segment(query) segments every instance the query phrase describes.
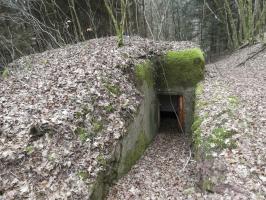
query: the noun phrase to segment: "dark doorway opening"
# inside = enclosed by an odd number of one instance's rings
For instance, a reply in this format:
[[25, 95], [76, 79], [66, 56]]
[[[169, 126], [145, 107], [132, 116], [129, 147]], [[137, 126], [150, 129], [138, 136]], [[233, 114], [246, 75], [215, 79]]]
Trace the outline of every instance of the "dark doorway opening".
[[184, 105], [184, 97], [181, 95], [159, 95], [160, 109], [159, 117], [160, 129], [161, 129], [173, 132], [177, 132], [182, 133], [184, 130], [184, 122], [185, 118]]

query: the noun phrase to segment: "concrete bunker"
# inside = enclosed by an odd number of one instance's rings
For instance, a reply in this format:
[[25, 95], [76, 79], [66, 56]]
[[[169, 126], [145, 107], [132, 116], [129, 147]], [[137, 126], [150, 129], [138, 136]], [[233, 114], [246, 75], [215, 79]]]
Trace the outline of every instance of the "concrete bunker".
[[195, 88], [198, 82], [203, 79], [204, 75], [204, 67], [205, 63], [203, 54], [200, 49], [195, 48], [182, 51], [170, 51], [164, 56], [155, 62], [156, 74], [156, 83], [155, 88], [159, 104], [159, 111], [160, 111], [158, 124], [160, 125], [162, 120], [166, 117], [170, 117], [174, 118], [173, 122], [178, 126], [178, 131], [186, 134], [191, 136], [191, 128], [193, 121], [194, 102], [195, 96]]
[[138, 88], [143, 95], [143, 99], [137, 113], [127, 129], [127, 134], [121, 138], [115, 147], [112, 156], [109, 169], [102, 174], [92, 188], [92, 193], [89, 199], [103, 199], [108, 190], [108, 186], [128, 172], [130, 169], [142, 155], [155, 136], [158, 132], [161, 121], [165, 117], [172, 117], [176, 121], [177, 117], [172, 115], [175, 110], [180, 121], [179, 129], [182, 129], [185, 134], [190, 135], [192, 132], [191, 127], [193, 122], [193, 118], [195, 94], [195, 90], [197, 83], [203, 79], [205, 62], [203, 54], [200, 49], [194, 48], [181, 51], [170, 51], [163, 55], [151, 58], [146, 60], [140, 64], [136, 65], [135, 69], [136, 83]]

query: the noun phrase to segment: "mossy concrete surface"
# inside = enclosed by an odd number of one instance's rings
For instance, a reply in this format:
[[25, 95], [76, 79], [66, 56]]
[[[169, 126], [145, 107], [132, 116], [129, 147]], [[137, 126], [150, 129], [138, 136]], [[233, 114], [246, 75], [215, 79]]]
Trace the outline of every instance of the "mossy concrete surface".
[[190, 49], [181, 51], [170, 51], [163, 57], [161, 62], [159, 62], [158, 71], [158, 88], [163, 89], [171, 88], [177, 86], [190, 87], [195, 86], [198, 82], [202, 80], [204, 76], [204, 68], [205, 64], [203, 52], [197, 48]]
[[154, 89], [149, 89], [148, 85], [144, 84], [143, 90], [145, 91], [144, 94], [145, 94], [144, 101], [139, 110], [138, 116], [136, 116], [134, 122], [129, 126], [128, 133], [125, 137], [122, 142], [122, 146], [120, 162], [118, 170], [118, 177], [120, 177], [128, 171], [136, 162], [141, 156], [144, 152], [147, 147], [150, 143], [157, 132], [158, 128], [157, 109], [158, 108], [157, 103], [156, 97]]
[[151, 87], [154, 86], [154, 73], [155, 71], [152, 62], [148, 60], [141, 64], [138, 64], [135, 69], [135, 73], [137, 81], [137, 84], [142, 85], [143, 85], [144, 80], [150, 88]]

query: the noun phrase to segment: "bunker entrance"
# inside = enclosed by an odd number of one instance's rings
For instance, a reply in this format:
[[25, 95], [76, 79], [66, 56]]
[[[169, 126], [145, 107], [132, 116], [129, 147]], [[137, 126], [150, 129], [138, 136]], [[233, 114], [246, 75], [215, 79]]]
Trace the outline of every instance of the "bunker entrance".
[[167, 131], [171, 130], [171, 132], [183, 132], [184, 128], [185, 115], [184, 106], [184, 96], [180, 95], [159, 95], [159, 120], [160, 130], [167, 130]]

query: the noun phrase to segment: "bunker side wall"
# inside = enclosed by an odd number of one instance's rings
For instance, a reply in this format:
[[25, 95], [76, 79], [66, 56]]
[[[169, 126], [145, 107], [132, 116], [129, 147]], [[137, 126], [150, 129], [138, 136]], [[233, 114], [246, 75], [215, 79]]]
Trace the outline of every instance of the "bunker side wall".
[[149, 82], [143, 81], [140, 87], [144, 97], [142, 102], [136, 115], [131, 117], [134, 118], [127, 129], [127, 134], [123, 137], [120, 140], [116, 145], [112, 154], [112, 158], [108, 162], [108, 166], [107, 170], [103, 172], [98, 176], [97, 180], [91, 189], [91, 196], [88, 198], [92, 200], [97, 200], [104, 199], [107, 194], [109, 186], [128, 172], [131, 168], [143, 154], [146, 149], [151, 142], [158, 131], [158, 102], [156, 93], [155, 88], [151, 86]]

